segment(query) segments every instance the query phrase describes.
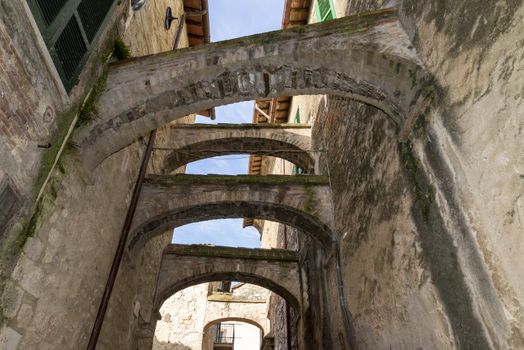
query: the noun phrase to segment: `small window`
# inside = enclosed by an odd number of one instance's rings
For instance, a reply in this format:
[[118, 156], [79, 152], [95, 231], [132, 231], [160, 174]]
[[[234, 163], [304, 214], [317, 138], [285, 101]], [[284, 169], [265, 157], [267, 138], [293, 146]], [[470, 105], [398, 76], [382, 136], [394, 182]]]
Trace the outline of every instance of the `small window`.
[[294, 171], [295, 175], [298, 175], [303, 174], [303, 169], [301, 167], [297, 166], [295, 166]]
[[316, 11], [316, 15], [317, 21], [322, 22], [322, 21], [331, 20], [336, 18], [334, 7], [332, 3], [332, 0], [317, 0], [315, 9]]
[[300, 122], [300, 111], [298, 107], [297, 110], [294, 120], [294, 124], [295, 123], [299, 124]]
[[222, 281], [220, 282], [220, 286], [218, 289], [219, 292], [230, 293], [232, 293], [232, 281]]

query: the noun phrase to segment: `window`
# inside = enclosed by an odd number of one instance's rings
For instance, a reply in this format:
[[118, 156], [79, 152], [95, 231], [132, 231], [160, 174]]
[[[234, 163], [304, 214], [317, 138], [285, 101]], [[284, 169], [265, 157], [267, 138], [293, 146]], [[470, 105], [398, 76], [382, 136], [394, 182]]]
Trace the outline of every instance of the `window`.
[[317, 0], [315, 9], [317, 21], [320, 22], [328, 20], [334, 19], [336, 18], [335, 11], [334, 7], [332, 3], [332, 0]]
[[70, 91], [75, 84], [77, 79], [90, 51], [96, 42], [97, 35], [107, 19], [107, 15], [115, 4], [115, 0], [28, 0], [29, 6], [45, 42], [56, 68], [67, 91]]
[[216, 331], [215, 344], [234, 344], [235, 337], [235, 333], [234, 324], [218, 323]]
[[297, 110], [295, 117], [294, 122], [295, 123], [299, 124], [300, 122], [300, 111], [298, 107]]
[[232, 282], [230, 281], [221, 281], [218, 290], [220, 292], [228, 293], [232, 293]]
[[303, 174], [303, 169], [300, 167], [296, 166], [295, 165], [294, 170], [295, 175], [298, 175]]

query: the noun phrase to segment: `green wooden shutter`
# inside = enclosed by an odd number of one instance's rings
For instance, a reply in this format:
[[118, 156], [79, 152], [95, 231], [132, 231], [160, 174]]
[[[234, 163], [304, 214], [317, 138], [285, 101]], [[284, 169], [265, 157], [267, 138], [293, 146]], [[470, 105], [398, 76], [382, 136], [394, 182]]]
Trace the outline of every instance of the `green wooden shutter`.
[[61, 33], [57, 40], [51, 48], [55, 61], [55, 65], [58, 63], [59, 72], [62, 78], [65, 82], [63, 83], [69, 82], [75, 75], [75, 73], [87, 51], [87, 47], [82, 36], [81, 30], [74, 16], [72, 17]]
[[336, 18], [335, 13], [334, 7], [331, 0], [317, 0], [315, 10], [316, 8], [316, 17], [319, 22]]
[[37, 0], [38, 6], [46, 23], [50, 25], [59, 13], [63, 7], [67, 0], [57, 0], [53, 1], [43, 0]]
[[297, 110], [295, 117], [294, 122], [298, 124], [300, 123], [300, 111], [298, 107]]
[[70, 91], [75, 84], [91, 50], [96, 42], [97, 37], [104, 25], [109, 13], [115, 4], [115, 0], [27, 0], [40, 31], [66, 90]]
[[78, 13], [80, 18], [87, 37], [90, 42], [93, 40], [112, 5], [113, 0], [83, 0], [78, 7]]

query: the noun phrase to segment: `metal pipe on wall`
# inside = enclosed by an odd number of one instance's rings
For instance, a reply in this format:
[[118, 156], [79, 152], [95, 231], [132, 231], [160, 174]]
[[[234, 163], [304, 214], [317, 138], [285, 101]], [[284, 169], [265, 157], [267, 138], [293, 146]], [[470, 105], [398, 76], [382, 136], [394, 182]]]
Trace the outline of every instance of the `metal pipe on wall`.
[[[147, 170], [149, 162], [153, 149], [157, 131], [153, 129], [150, 133], [148, 141], [141, 164], [131, 199], [115, 254], [99, 308], [95, 319], [87, 348], [89, 350], [95, 350], [102, 327], [105, 316], [122, 259], [125, 251], [125, 247], [138, 201], [142, 186]], [[175, 38], [173, 50], [178, 48], [183, 27], [185, 23], [185, 13], [180, 18]]]

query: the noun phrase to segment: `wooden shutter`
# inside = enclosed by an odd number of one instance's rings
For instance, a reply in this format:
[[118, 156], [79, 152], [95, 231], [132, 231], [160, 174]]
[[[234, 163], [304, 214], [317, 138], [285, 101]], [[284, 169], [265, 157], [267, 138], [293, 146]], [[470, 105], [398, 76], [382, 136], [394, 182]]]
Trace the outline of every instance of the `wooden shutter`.
[[115, 3], [115, 0], [27, 0], [56, 68], [67, 91], [71, 90], [75, 83], [91, 50], [96, 42], [97, 37]]
[[334, 19], [335, 17], [335, 12], [331, 0], [317, 0], [316, 5], [316, 15], [317, 19], [319, 22], [327, 20]]

